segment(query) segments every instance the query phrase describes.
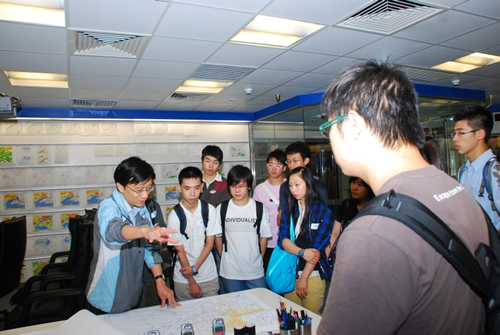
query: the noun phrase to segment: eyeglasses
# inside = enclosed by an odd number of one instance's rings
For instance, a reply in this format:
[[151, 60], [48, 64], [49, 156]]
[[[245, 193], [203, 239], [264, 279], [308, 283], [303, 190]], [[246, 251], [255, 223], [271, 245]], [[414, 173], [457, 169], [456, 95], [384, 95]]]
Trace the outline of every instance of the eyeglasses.
[[329, 128], [340, 121], [349, 114], [344, 114], [342, 115], [341, 115], [320, 125], [319, 130], [320, 132], [323, 136], [328, 138], [329, 136]]
[[150, 193], [155, 189], [155, 184], [153, 184], [148, 188], [138, 189], [138, 190], [131, 187], [127, 185], [132, 191], [138, 195], [140, 195], [144, 193], [145, 192], [149, 194]]
[[294, 160], [288, 160], [286, 161], [287, 165], [290, 165], [288, 166], [292, 165], [293, 162], [293, 165], [297, 165], [301, 163], [301, 160], [296, 159]]
[[278, 164], [266, 163], [268, 164], [266, 164], [268, 168], [276, 168], [280, 169], [284, 167], [284, 165]]
[[456, 132], [457, 131], [453, 131], [452, 136], [452, 138], [456, 138], [454, 137], [457, 136], [459, 137], [466, 134], [473, 133], [474, 133], [480, 130], [481, 129], [477, 129], [473, 130], [464, 132], [460, 131]]
[[239, 191], [244, 189], [247, 188], [247, 184], [242, 185], [242, 184], [238, 185], [231, 185], [230, 187], [235, 189]]

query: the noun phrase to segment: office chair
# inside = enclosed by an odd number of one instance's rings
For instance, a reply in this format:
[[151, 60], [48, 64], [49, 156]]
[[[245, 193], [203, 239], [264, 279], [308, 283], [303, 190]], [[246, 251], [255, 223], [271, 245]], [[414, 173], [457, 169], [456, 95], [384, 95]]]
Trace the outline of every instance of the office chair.
[[26, 249], [27, 237], [26, 216], [15, 218], [6, 221], [0, 222], [0, 298], [6, 295], [16, 289], [20, 283], [23, 264]]

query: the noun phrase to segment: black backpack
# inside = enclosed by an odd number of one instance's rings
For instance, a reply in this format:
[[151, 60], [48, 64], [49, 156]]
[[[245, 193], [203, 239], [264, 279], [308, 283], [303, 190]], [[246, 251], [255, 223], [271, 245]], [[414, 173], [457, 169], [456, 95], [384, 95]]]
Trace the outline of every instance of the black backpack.
[[[224, 249], [227, 253], [227, 247], [225, 231], [225, 220], [227, 212], [229, 201], [228, 199], [220, 204], [221, 208], [220, 212], [222, 231], [222, 242], [224, 246]], [[255, 201], [256, 203], [256, 220], [253, 226], [254, 227], [256, 228], [256, 232], [258, 237], [259, 252], [261, 252], [260, 247], [260, 228], [262, 219], [263, 211], [263, 205], [260, 201]]]
[[393, 190], [373, 198], [358, 214], [355, 219], [367, 215], [376, 215], [388, 217], [400, 221], [413, 230], [438, 251], [452, 265], [462, 278], [482, 300], [486, 309], [486, 319], [485, 334], [500, 335], [500, 236], [491, 222], [488, 216], [483, 210], [488, 226], [490, 243], [488, 245], [481, 243], [473, 255], [455, 233], [438, 217], [424, 205], [410, 196], [399, 194]]
[[[186, 221], [186, 217], [184, 211], [179, 203], [175, 205], [173, 209], [177, 215], [179, 219], [180, 223], [180, 232], [186, 239], [190, 239], [189, 238], [185, 231], [186, 229], [187, 222]], [[201, 204], [201, 211], [203, 223], [205, 227], [206, 229], [208, 224], [209, 211], [209, 207], [207, 202], [202, 200], [200, 200]], [[205, 234], [206, 236], [206, 231]]]

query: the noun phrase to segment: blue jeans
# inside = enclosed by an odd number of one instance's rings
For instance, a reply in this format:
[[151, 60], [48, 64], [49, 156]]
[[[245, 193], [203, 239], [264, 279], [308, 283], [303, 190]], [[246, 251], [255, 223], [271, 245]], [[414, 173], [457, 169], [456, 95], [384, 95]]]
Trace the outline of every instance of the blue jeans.
[[228, 279], [221, 277], [226, 293], [230, 293], [234, 292], [241, 291], [248, 289], [261, 288], [267, 288], [267, 284], [264, 276], [253, 280], [236, 280]]

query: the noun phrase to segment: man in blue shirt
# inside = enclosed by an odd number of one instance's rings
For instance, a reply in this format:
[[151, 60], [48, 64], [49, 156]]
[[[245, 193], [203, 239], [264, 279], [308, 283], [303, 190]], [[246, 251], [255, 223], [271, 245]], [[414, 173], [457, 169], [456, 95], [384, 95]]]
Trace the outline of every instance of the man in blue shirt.
[[500, 207], [500, 183], [498, 170], [495, 168], [491, 168], [491, 193], [493, 197], [493, 203], [488, 197], [488, 193], [485, 188], [482, 192], [480, 191], [484, 167], [490, 159], [496, 157], [488, 146], [488, 141], [490, 137], [493, 126], [493, 116], [488, 110], [480, 106], [472, 106], [464, 109], [455, 114], [453, 118], [456, 123], [454, 129], [453, 139], [455, 143], [455, 148], [459, 153], [467, 155], [468, 160], [461, 169], [459, 173], [459, 182], [465, 186], [472, 194], [489, 216], [496, 229], [500, 229], [500, 217], [496, 209]]
[[151, 217], [145, 205], [149, 195], [154, 189], [155, 172], [151, 165], [138, 157], [131, 157], [121, 162], [115, 170], [114, 177], [116, 188], [110, 197], [101, 202], [94, 221], [93, 252], [93, 259], [91, 265], [87, 290], [88, 309], [97, 314], [123, 312], [134, 308], [139, 302], [142, 289], [143, 267], [145, 263], [151, 269], [155, 282], [158, 295], [161, 300], [161, 307], [165, 307], [166, 301], [173, 308], [179, 304], [175, 301], [173, 291], [166, 287], [161, 265], [162, 261], [161, 255], [145, 245], [157, 241], [161, 243], [170, 242], [176, 243], [177, 240], [170, 238], [169, 234], [177, 231], [161, 227], [153, 227]]

